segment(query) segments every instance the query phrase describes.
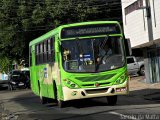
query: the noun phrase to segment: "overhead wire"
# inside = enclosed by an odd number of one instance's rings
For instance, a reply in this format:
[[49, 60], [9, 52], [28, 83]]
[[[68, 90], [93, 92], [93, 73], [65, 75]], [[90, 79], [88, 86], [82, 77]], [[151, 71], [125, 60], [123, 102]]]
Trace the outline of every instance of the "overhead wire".
[[[100, 5], [96, 5], [84, 6], [86, 7], [82, 6], [83, 9], [85, 9], [85, 7], [88, 8], [92, 8], [97, 7], [96, 11], [97, 10], [95, 13], [109, 12], [110, 11], [102, 8], [109, 5], [109, 7], [113, 6], [112, 7], [115, 5], [116, 5], [120, 4], [117, 2], [117, 3], [110, 5], [108, 3], [98, 4]], [[26, 17], [22, 17], [17, 15], [18, 16], [12, 16], [8, 19], [11, 20], [13, 20], [18, 18], [19, 20], [24, 19], [30, 19], [33, 17], [31, 16], [29, 17], [27, 16], [33, 14], [31, 13], [24, 13], [26, 14], [23, 13], [24, 16], [26, 16]], [[25, 7], [29, 7], [30, 11], [31, 10], [34, 9], [36, 5], [35, 6], [33, 5], [32, 7], [31, 3], [29, 6], [27, 5], [21, 5]], [[45, 29], [38, 29], [34, 30], [30, 28], [30, 30], [26, 30], [27, 31], [34, 31], [43, 30], [47, 30]], [[76, 4], [71, 4], [74, 5], [73, 7], [70, 7], [70, 9], [75, 9], [75, 6], [76, 6], [80, 5], [78, 3]], [[37, 26], [33, 28], [47, 27], [48, 26]], [[35, 3], [39, 3], [37, 4], [45, 3], [43, 2], [32, 2]], [[53, 1], [51, 2], [44, 2], [46, 3], [44, 4], [53, 3]], [[19, 8], [18, 6], [17, 9], [15, 8], [11, 10], [15, 11], [13, 10], [18, 10]], [[3, 17], [2, 19], [0, 18], [2, 20], [6, 20], [9, 18], [4, 19]], [[22, 31], [23, 32], [25, 32], [25, 30], [23, 30]], [[1, 7], [0, 7], [1, 10], [3, 8]], [[17, 30], [19, 31], [16, 32], [21, 32], [21, 31]], [[85, 4], [84, 2], [83, 5]], [[94, 0], [96, 1], [98, 0]], [[86, 3], [88, 3], [87, 1]], [[116, 8], [115, 10], [117, 10]], [[2, 32], [1, 30], [0, 32]]]

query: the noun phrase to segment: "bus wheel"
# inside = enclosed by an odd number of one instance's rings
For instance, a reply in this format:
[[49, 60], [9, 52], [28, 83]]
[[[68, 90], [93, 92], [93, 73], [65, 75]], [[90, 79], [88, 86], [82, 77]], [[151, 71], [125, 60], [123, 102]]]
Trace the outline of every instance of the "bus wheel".
[[113, 96], [107, 96], [107, 101], [109, 105], [116, 105], [117, 101], [117, 95]]

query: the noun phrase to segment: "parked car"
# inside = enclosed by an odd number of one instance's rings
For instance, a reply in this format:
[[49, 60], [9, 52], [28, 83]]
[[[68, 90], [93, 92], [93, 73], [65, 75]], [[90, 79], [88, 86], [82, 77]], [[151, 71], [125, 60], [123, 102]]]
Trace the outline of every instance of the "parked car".
[[27, 88], [29, 83], [27, 82], [29, 82], [29, 78], [28, 78], [27, 74], [26, 74], [20, 70], [12, 70], [9, 74], [9, 80], [8, 85], [9, 83], [9, 89], [12, 90], [18, 88]]
[[144, 62], [141, 58], [141, 60], [139, 60], [134, 56], [129, 56], [127, 57], [127, 61], [128, 73], [131, 75], [136, 75], [134, 74], [144, 75], [145, 73], [144, 66]]
[[0, 87], [7, 87], [8, 85], [8, 75], [4, 73], [0, 73]]
[[26, 88], [30, 88], [30, 72], [28, 68], [24, 68], [26, 69], [21, 69], [21, 71], [24, 75], [25, 74], [27, 80], [26, 83]]

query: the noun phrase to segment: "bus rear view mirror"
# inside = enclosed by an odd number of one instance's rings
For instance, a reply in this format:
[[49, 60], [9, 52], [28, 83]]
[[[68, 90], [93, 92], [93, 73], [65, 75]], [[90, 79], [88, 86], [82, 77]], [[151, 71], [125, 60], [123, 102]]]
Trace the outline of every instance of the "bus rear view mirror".
[[131, 44], [130, 39], [126, 39], [124, 40], [125, 46], [126, 56], [131, 56], [132, 54]]

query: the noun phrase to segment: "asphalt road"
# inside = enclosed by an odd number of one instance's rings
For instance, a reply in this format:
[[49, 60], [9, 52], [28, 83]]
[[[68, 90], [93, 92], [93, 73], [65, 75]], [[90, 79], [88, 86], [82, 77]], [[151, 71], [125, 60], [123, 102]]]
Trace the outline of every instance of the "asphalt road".
[[9, 91], [6, 89], [2, 90], [0, 90], [0, 120], [147, 120], [153, 119], [156, 120], [160, 120], [160, 101], [151, 100], [147, 100], [141, 95], [138, 93], [146, 92], [146, 90], [139, 90], [130, 92], [130, 94], [126, 96], [119, 96], [118, 99], [117, 105], [113, 106], [111, 106], [107, 105], [106, 97], [100, 98], [88, 99], [71, 101], [67, 104], [65, 108], [58, 108], [56, 104], [52, 103], [44, 105], [40, 104], [39, 97], [34, 95], [31, 90], [27, 89], [22, 89], [13, 91]]

